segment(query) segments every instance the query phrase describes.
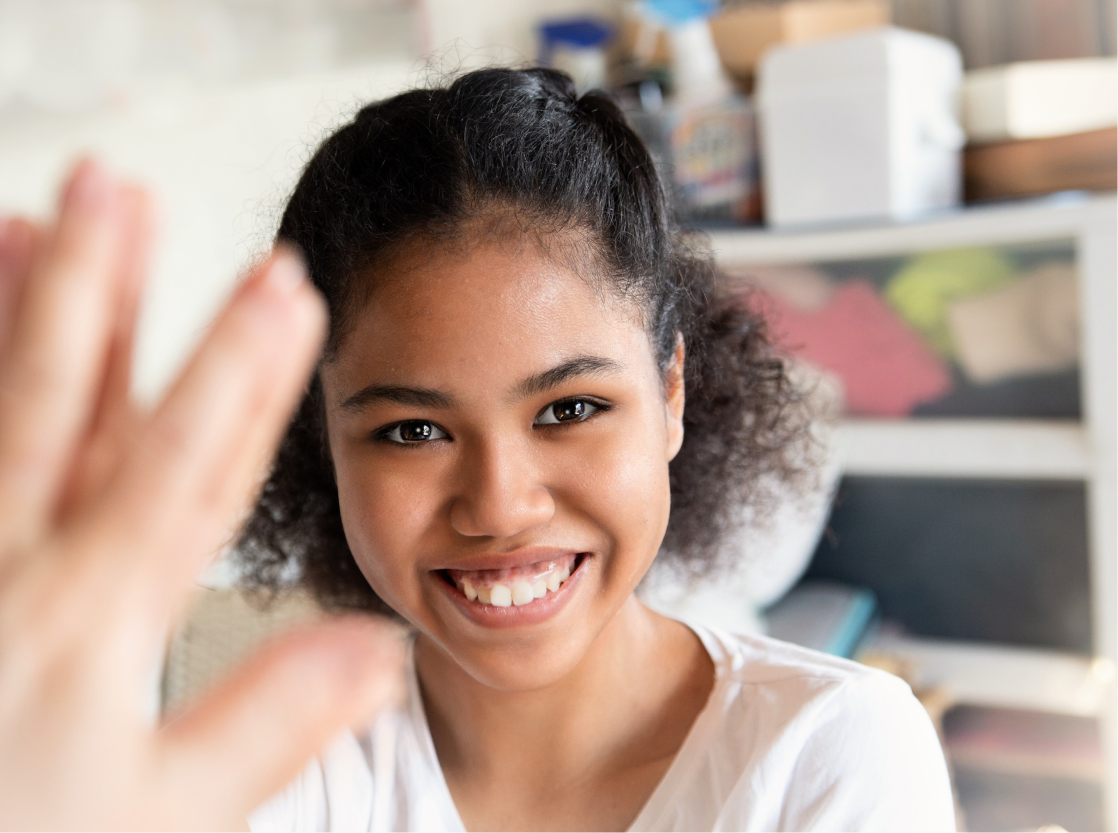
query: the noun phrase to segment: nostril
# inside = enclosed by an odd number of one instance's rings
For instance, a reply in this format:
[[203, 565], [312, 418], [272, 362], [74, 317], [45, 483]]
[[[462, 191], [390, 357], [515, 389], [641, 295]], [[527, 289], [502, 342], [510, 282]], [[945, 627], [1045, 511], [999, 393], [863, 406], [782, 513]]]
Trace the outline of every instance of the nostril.
[[555, 504], [551, 494], [544, 486], [534, 486], [522, 489], [484, 490], [468, 495], [459, 496], [450, 507], [450, 522], [453, 529], [461, 535], [469, 537], [509, 538], [531, 528], [544, 524], [554, 516]]

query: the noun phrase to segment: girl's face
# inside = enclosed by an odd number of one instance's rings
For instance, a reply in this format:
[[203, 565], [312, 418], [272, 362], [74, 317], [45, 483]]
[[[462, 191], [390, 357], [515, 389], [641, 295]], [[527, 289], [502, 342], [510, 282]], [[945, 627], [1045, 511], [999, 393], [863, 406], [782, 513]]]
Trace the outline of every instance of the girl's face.
[[358, 563], [376, 593], [481, 683], [509, 692], [537, 689], [570, 673], [632, 593], [656, 554], [667, 525], [670, 502], [668, 464], [682, 442], [681, 354], [664, 383], [636, 309], [600, 291], [532, 246], [486, 242], [397, 265], [380, 284], [334, 360], [322, 369], [328, 432], [347, 539]]

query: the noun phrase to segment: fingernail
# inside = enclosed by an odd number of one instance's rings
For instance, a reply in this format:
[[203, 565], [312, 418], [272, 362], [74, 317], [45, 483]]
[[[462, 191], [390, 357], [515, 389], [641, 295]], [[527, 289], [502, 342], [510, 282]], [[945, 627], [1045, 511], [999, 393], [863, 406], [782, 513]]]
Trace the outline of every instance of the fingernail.
[[108, 175], [97, 163], [87, 160], [80, 164], [71, 181], [65, 200], [67, 207], [83, 209], [95, 209], [103, 206], [108, 202], [111, 192], [111, 181]]
[[279, 255], [267, 270], [266, 282], [269, 287], [283, 294], [290, 294], [305, 282], [306, 278], [305, 269], [298, 259], [290, 255]]

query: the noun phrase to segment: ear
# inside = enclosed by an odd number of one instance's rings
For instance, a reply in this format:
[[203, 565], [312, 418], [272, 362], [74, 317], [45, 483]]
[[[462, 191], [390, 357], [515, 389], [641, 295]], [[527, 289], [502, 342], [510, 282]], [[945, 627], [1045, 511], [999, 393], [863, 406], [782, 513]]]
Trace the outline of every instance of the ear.
[[682, 335], [677, 333], [676, 347], [664, 378], [665, 396], [665, 414], [667, 433], [667, 443], [668, 461], [674, 459], [682, 444], [684, 435], [683, 418], [685, 403], [685, 380], [684, 371], [685, 353]]

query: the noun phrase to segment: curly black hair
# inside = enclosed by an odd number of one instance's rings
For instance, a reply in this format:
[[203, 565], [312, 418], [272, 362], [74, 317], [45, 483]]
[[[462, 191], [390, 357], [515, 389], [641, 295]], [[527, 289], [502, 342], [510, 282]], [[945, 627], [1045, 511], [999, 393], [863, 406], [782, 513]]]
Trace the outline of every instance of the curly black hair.
[[[551, 69], [486, 69], [465, 74], [443, 86], [413, 90], [365, 107], [321, 145], [305, 168], [282, 217], [276, 241], [302, 251], [313, 283], [327, 300], [331, 325], [322, 362], [331, 361], [369, 297], [378, 270], [414, 242], [456, 240], [480, 216], [507, 215], [541, 240], [557, 234], [578, 239], [602, 285], [637, 304], [660, 367], [666, 374], [680, 338], [685, 346], [685, 439], [670, 467], [671, 514], [661, 554], [696, 575], [714, 570], [724, 534], [738, 523], [744, 506], [756, 510], [772, 499], [772, 484], [794, 481], [804, 473], [802, 450], [810, 436], [803, 396], [789, 380], [785, 362], [770, 346], [763, 320], [747, 304], [719, 302], [713, 262], [675, 222], [655, 163], [615, 102], [601, 90], [578, 95], [570, 77]], [[275, 591], [294, 577], [325, 606], [387, 611], [361, 573], [346, 542], [325, 431], [322, 387], [316, 375], [288, 431], [237, 549], [247, 586]]]

